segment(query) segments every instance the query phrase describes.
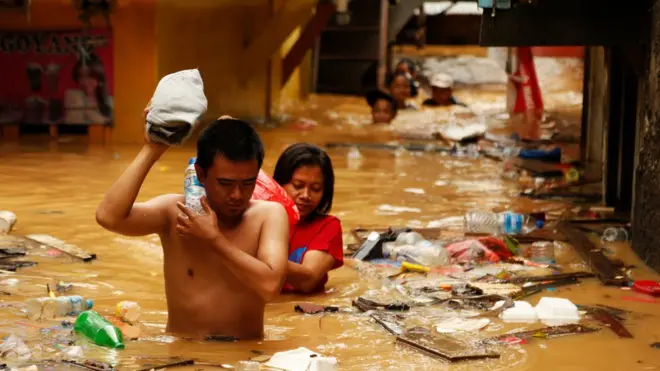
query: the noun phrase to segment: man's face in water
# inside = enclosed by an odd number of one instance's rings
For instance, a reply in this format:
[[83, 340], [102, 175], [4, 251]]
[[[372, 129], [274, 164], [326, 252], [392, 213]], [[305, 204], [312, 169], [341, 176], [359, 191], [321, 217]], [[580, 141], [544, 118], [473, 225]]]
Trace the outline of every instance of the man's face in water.
[[394, 116], [393, 108], [391, 102], [385, 99], [377, 99], [372, 108], [372, 115], [373, 123], [378, 124], [389, 124], [393, 120]]
[[206, 172], [197, 166], [196, 167], [198, 178], [205, 188], [209, 205], [217, 213], [219, 220], [233, 220], [239, 218], [246, 210], [255, 188], [257, 178], [259, 171], [259, 166], [256, 159], [245, 161], [231, 161], [222, 156], [217, 155], [214, 160], [213, 164]]

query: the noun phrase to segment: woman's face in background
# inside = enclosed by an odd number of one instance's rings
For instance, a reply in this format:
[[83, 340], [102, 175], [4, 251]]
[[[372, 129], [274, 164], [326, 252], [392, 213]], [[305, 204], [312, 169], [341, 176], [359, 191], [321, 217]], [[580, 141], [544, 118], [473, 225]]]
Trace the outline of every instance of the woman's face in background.
[[89, 66], [84, 66], [80, 68], [78, 83], [83, 91], [88, 95], [93, 95], [96, 91], [99, 85], [99, 81], [93, 74]]

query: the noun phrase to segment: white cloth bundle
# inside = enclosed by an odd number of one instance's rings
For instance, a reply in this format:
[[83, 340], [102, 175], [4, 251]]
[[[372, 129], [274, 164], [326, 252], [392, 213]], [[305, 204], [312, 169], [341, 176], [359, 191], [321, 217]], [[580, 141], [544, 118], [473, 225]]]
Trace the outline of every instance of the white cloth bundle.
[[177, 145], [183, 143], [191, 134], [199, 119], [207, 111], [207, 99], [204, 94], [203, 82], [198, 69], [189, 69], [170, 74], [162, 78], [157, 86], [150, 103], [149, 112], [146, 119], [146, 128], [152, 140], [171, 145]]

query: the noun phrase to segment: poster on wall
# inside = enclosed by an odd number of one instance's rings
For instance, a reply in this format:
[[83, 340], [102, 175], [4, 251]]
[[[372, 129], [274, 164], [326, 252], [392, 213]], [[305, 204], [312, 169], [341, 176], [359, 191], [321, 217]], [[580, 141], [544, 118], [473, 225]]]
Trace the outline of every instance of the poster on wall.
[[58, 124], [85, 125], [94, 124], [111, 125], [113, 118], [113, 48], [111, 31], [105, 29], [89, 30], [85, 35], [81, 30], [67, 31], [0, 31], [0, 124]]

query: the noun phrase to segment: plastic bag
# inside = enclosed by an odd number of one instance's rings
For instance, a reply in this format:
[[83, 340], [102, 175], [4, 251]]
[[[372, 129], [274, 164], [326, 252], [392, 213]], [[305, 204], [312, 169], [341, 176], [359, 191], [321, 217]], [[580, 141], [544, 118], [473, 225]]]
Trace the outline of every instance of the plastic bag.
[[7, 337], [1, 345], [0, 343], [0, 358], [5, 359], [14, 359], [25, 360], [29, 359], [32, 355], [30, 350], [23, 341], [22, 339], [14, 334], [11, 334], [8, 338]]
[[276, 202], [282, 205], [285, 209], [287, 213], [291, 232], [293, 231], [293, 227], [298, 223], [300, 216], [295, 203], [286, 192], [278, 183], [262, 170], [260, 170], [257, 178], [255, 190], [252, 196], [252, 200], [260, 200]]

